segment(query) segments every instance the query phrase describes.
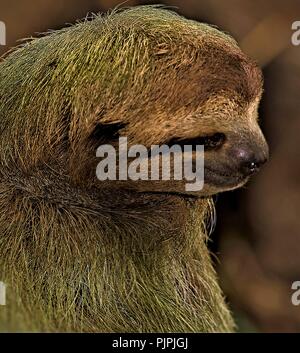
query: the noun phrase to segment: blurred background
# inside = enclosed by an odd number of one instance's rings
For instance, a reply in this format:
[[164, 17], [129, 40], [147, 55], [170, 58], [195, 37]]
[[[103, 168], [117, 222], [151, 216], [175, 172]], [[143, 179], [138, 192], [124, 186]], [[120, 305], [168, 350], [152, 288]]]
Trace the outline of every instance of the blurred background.
[[0, 55], [16, 45], [20, 39], [51, 29], [58, 29], [85, 17], [87, 13], [104, 12], [118, 5], [127, 6], [158, 3], [173, 7], [179, 13], [189, 18], [216, 25], [236, 38], [244, 51], [256, 60], [263, 69], [265, 78], [265, 92], [260, 109], [261, 124], [270, 146], [271, 159], [267, 166], [244, 189], [219, 195], [217, 199], [217, 209], [218, 221], [210, 245], [216, 267], [221, 279], [222, 287], [229, 301], [241, 332], [300, 332], [300, 306], [294, 306], [291, 301], [292, 290], [291, 286], [294, 281], [300, 280], [300, 46], [293, 46], [291, 41], [292, 31], [291, 26], [294, 21], [300, 21], [300, 0], [222, 0], [128, 1], [120, 5], [122, 0], [25, 0], [11, 0], [0, 3], [0, 20], [6, 24], [7, 36], [7, 46], [0, 46]]

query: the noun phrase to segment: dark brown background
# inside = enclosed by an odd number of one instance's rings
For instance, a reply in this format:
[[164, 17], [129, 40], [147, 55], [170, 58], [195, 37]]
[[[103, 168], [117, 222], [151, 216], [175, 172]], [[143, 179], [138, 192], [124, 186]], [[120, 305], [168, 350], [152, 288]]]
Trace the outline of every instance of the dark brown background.
[[[211, 249], [217, 256], [216, 265], [221, 277], [223, 288], [230, 301], [241, 331], [300, 331], [300, 308], [291, 304], [291, 283], [300, 279], [300, 120], [299, 116], [300, 106], [299, 94], [300, 90], [300, 46], [296, 47], [291, 44], [291, 23], [300, 19], [300, 0], [222, 0], [172, 0], [159, 2], [176, 7], [178, 12], [190, 18], [217, 25], [222, 29], [232, 34], [240, 43], [244, 51], [257, 60], [263, 68], [265, 77], [265, 92], [260, 113], [262, 126], [271, 148], [271, 160], [261, 173], [245, 188], [218, 196], [217, 204], [218, 214], [218, 225], [212, 238]], [[84, 17], [89, 12], [105, 11], [119, 4], [122, 0], [64, 0], [58, 1], [42, 0], [10, 0], [0, 4], [0, 21], [6, 22], [8, 46], [0, 46], [0, 55], [17, 44], [17, 40], [50, 29], [57, 29]], [[122, 6], [156, 3], [152, 1], [128, 1]]]

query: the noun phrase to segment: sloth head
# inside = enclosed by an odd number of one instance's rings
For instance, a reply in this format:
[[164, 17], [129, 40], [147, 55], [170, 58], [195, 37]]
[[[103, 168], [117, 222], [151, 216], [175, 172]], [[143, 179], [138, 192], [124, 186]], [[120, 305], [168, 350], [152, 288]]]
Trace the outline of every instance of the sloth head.
[[[268, 148], [258, 124], [257, 111], [262, 92], [262, 75], [260, 69], [240, 49], [231, 37], [210, 26], [185, 19], [172, 12], [156, 7], [146, 6], [113, 13], [106, 17], [99, 17], [33, 41], [11, 54], [2, 64], [2, 81], [15, 80], [15, 84], [3, 84], [5, 90], [1, 93], [8, 103], [4, 108], [7, 117], [14, 113], [15, 119], [11, 134], [16, 156], [22, 155], [29, 171], [43, 159], [47, 164], [64, 171], [72, 181], [86, 187], [92, 186], [131, 189], [139, 192], [186, 193], [186, 180], [135, 181], [131, 180], [105, 182], [96, 179], [96, 167], [99, 161], [96, 157], [96, 151], [99, 146], [105, 144], [116, 146], [119, 137], [127, 137], [129, 146], [140, 144], [150, 150], [152, 145], [192, 145], [204, 145], [204, 188], [193, 194], [200, 196], [206, 196], [242, 186], [268, 159]], [[15, 98], [13, 106], [10, 98], [13, 94]]]
[[93, 138], [113, 144], [117, 142], [117, 137], [127, 137], [129, 146], [139, 144], [147, 147], [149, 151], [152, 145], [182, 146], [189, 145], [194, 149], [198, 145], [204, 145], [204, 187], [196, 192], [187, 192], [185, 187], [187, 180], [177, 181], [131, 181], [114, 184], [121, 187], [127, 187], [143, 192], [169, 192], [206, 196], [239, 187], [246, 183], [251, 175], [255, 174], [266, 161], [268, 157], [268, 147], [258, 124], [258, 108], [262, 92], [263, 81], [261, 71], [253, 61], [243, 54], [233, 39], [212, 27], [187, 20], [164, 10], [151, 9], [147, 16], [139, 17], [139, 9], [119, 14], [123, 29], [127, 33], [121, 41], [124, 53], [112, 59], [112, 65], [118, 65], [118, 73], [122, 70], [126, 78], [117, 89], [118, 95], [110, 98], [109, 106], [105, 107]]

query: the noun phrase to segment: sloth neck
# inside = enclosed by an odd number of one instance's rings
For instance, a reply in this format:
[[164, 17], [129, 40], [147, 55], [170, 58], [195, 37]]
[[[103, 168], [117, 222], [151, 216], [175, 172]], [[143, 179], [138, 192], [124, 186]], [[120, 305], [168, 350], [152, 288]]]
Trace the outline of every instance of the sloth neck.
[[212, 205], [208, 199], [189, 201], [174, 195], [139, 194], [125, 190], [118, 192], [77, 189], [57, 179], [54, 185], [50, 179], [36, 175], [26, 178], [10, 174], [10, 180], [1, 184], [2, 190], [0, 201], [3, 217], [0, 241], [0, 269], [1, 280], [8, 284], [11, 290], [9, 310], [0, 314], [0, 331], [2, 322], [12, 330], [55, 331], [148, 332], [193, 332], [230, 331], [234, 327], [219, 288], [206, 245], [207, 236], [204, 222]]

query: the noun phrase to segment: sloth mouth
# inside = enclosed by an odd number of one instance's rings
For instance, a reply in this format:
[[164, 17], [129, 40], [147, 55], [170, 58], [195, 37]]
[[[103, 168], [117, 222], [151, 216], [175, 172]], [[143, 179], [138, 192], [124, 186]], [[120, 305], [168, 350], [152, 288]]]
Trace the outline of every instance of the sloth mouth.
[[245, 177], [244, 175], [232, 172], [223, 170], [219, 170], [209, 167], [205, 166], [204, 173], [204, 179], [205, 183], [219, 187], [233, 187], [238, 186], [242, 183], [246, 183], [248, 181], [249, 177]]
[[143, 191], [144, 194], [161, 195], [171, 196], [175, 196], [186, 199], [186, 200], [190, 200], [190, 201], [199, 199], [205, 196], [198, 195], [194, 193], [187, 192], [181, 191], [183, 192], [177, 191]]
[[[209, 167], [205, 167], [204, 172], [204, 189], [205, 185], [214, 187], [221, 191], [218, 192], [234, 189], [241, 186], [246, 183], [250, 178], [239, 174], [228, 171], [223, 170], [219, 170]], [[152, 194], [174, 196], [180, 197], [191, 201], [196, 200], [203, 197], [207, 194], [201, 195], [201, 189], [199, 193], [197, 191], [193, 192], [181, 191], [161, 191], [143, 191], [143, 193]]]

